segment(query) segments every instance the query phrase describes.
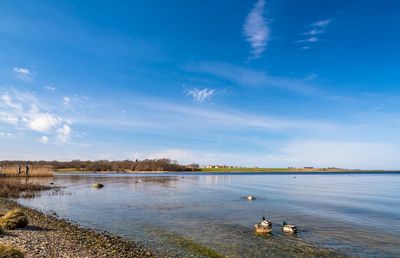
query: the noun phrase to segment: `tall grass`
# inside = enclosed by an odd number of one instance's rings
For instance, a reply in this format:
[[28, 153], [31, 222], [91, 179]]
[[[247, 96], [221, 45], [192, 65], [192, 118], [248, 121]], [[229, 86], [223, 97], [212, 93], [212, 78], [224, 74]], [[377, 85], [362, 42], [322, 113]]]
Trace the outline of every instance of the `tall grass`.
[[[29, 168], [29, 176], [32, 177], [50, 177], [54, 175], [54, 172], [52, 166], [44, 165], [43, 166], [37, 165], [30, 165]], [[18, 174], [18, 165], [11, 165], [7, 166], [2, 166], [1, 169], [0, 174], [2, 174], [9, 177], [26, 176], [26, 166], [22, 165], [21, 168], [21, 172], [22, 173]]]
[[43, 186], [38, 184], [30, 183], [21, 181], [16, 178], [0, 178], [0, 197], [11, 197], [15, 198], [22, 197], [33, 197], [43, 190], [48, 190], [52, 188], [48, 186]]

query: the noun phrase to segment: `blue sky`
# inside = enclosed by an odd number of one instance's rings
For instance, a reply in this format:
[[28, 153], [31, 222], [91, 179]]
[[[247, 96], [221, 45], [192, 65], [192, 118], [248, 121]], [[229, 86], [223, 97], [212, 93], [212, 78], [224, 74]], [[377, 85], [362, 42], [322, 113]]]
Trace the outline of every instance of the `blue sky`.
[[275, 167], [308, 166], [399, 169], [400, 133], [399, 98], [400, 66], [400, 21], [398, 1], [285, 1], [279, 0], [229, 1], [26, 1], [1, 1], [0, 9], [0, 159], [102, 159], [171, 158], [182, 163], [221, 164]]

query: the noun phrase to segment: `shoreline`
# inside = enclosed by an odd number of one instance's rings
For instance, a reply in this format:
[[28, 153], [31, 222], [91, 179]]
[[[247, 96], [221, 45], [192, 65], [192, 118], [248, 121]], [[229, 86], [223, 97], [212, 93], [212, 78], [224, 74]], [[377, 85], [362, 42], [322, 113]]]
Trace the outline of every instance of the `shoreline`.
[[266, 173], [273, 173], [277, 174], [281, 173], [294, 174], [327, 174], [350, 173], [354, 174], [371, 173], [400, 173], [400, 170], [326, 170], [328, 171], [320, 170], [296, 170], [274, 169], [242, 169], [244, 170], [238, 169], [206, 169], [208, 170], [190, 171], [90, 171], [68, 170], [56, 170], [53, 172], [60, 174], [76, 173], [107, 174], [162, 174], [168, 174], [173, 173], [180, 174], [192, 174], [223, 173], [247, 173], [251, 174]]
[[20, 208], [28, 216], [29, 222], [28, 226], [24, 229], [8, 230], [4, 235], [0, 235], [0, 243], [12, 246], [22, 251], [26, 257], [129, 257], [156, 257], [150, 250], [132, 241], [126, 240], [118, 236], [106, 232], [84, 227], [73, 222], [51, 215], [46, 214], [36, 210], [19, 204], [15, 201], [7, 198], [0, 198], [0, 212], [4, 212], [11, 209]]

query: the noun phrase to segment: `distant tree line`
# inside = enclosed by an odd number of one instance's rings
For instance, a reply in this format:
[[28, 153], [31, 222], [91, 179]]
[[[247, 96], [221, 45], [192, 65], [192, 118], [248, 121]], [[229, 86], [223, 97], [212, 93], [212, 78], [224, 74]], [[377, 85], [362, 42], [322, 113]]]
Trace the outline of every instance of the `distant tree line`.
[[146, 159], [144, 160], [139, 160], [131, 161], [133, 160], [113, 161], [104, 160], [88, 161], [75, 160], [69, 161], [46, 161], [42, 160], [38, 161], [28, 161], [8, 160], [0, 161], [0, 166], [9, 166], [19, 164], [25, 164], [42, 166], [49, 165], [56, 169], [64, 169], [68, 168], [83, 171], [194, 171], [193, 167], [189, 166], [181, 165], [176, 162], [169, 159]]

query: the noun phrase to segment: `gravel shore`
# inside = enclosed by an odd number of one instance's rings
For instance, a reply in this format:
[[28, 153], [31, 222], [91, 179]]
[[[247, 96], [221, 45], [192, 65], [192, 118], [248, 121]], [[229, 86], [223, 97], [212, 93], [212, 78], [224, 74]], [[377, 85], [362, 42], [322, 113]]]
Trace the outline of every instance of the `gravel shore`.
[[7, 231], [5, 235], [0, 236], [0, 243], [10, 245], [19, 249], [24, 253], [26, 257], [156, 257], [152, 252], [141, 246], [105, 232], [98, 232], [94, 230], [85, 228], [54, 216], [44, 214], [35, 210], [21, 206], [13, 201], [4, 198], [0, 198], [0, 212], [4, 213], [8, 210], [15, 208], [21, 208], [28, 217], [29, 221], [29, 225], [24, 229], [13, 230]]

